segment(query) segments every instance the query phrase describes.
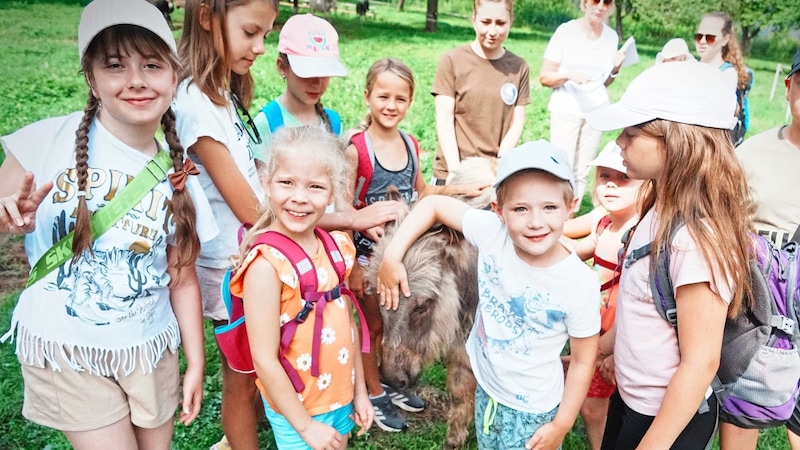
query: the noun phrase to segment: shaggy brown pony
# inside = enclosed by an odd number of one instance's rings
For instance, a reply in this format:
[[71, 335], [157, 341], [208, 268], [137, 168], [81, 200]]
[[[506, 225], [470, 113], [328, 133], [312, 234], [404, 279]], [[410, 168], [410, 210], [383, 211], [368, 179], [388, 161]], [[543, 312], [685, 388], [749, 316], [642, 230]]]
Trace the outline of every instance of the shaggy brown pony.
[[[452, 398], [447, 415], [448, 427], [445, 448], [462, 448], [466, 442], [468, 425], [473, 420], [475, 381], [465, 347], [466, 340], [473, 323], [478, 300], [477, 283], [477, 250], [464, 239], [463, 235], [439, 224], [425, 233], [413, 244], [403, 259], [408, 275], [411, 298], [401, 298], [398, 309], [393, 311], [382, 309], [384, 324], [384, 337], [380, 368], [381, 380], [397, 388], [405, 388], [414, 385], [420, 372], [439, 358], [445, 359], [447, 371], [447, 387]], [[464, 161], [453, 179], [454, 184], [477, 182], [494, 183], [496, 166], [484, 158], [472, 158]], [[377, 270], [385, 247], [396, 229], [396, 224], [386, 227], [382, 245], [376, 246], [367, 275], [369, 289], [374, 291]], [[489, 187], [482, 196], [464, 200], [476, 207], [483, 208], [488, 207], [495, 193]]]

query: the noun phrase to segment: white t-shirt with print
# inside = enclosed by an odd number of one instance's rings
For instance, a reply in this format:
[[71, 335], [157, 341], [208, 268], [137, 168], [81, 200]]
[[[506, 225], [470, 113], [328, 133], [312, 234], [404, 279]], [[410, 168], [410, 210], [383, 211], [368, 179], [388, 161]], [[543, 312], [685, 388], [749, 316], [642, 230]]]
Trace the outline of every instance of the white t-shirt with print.
[[600, 329], [600, 317], [598, 305], [600, 296], [598, 276], [572, 252], [560, 262], [548, 267], [534, 267], [522, 261], [516, 253], [513, 241], [495, 213], [489, 211], [471, 210], [464, 215], [463, 230], [465, 238], [478, 248], [478, 279], [479, 301], [474, 324], [466, 344], [473, 371], [480, 386], [499, 403], [518, 410], [533, 413], [546, 413], [560, 404], [564, 389], [564, 374], [560, 356], [568, 337], [585, 338], [598, 333]]
[[545, 50], [544, 59], [561, 64], [557, 72], [561, 74], [571, 71], [581, 71], [590, 75], [590, 81], [580, 85], [570, 81], [553, 90], [548, 106], [549, 111], [566, 113], [581, 117], [586, 113], [609, 103], [605, 82], [613, 66], [613, 59], [616, 52], [619, 40], [615, 31], [605, 24], [600, 37], [594, 40], [588, 38], [579, 20], [572, 20], [559, 26], [554, 33]]
[[[257, 173], [254, 161], [254, 152], [256, 143], [252, 142], [231, 100], [225, 108], [216, 105], [188, 78], [179, 85], [173, 107], [175, 111], [177, 131], [182, 145], [187, 149], [193, 145], [202, 137], [209, 137], [221, 143], [227, 148], [237, 167], [259, 199], [263, 200], [264, 192]], [[199, 179], [211, 206], [213, 216], [217, 221], [220, 231], [217, 237], [208, 243], [204, 243], [197, 265], [212, 268], [225, 268], [230, 266], [230, 256], [238, 254], [239, 248], [237, 234], [241, 224], [214, 184], [205, 168], [194, 153], [189, 153], [200, 172]]]
[[[170, 301], [167, 270], [167, 246], [174, 238], [174, 220], [170, 207], [173, 190], [168, 180], [159, 184], [111, 228], [92, 243], [93, 255], [87, 252], [74, 263], [68, 261], [22, 292], [14, 312], [8, 337], [17, 330], [17, 355], [22, 363], [43, 368], [46, 361], [55, 370], [62, 369], [53, 358], [61, 350], [74, 369], [82, 368], [107, 376], [126, 374], [134, 370], [151, 371], [166, 349], [176, 350], [181, 338]], [[83, 115], [81, 111], [66, 116], [42, 120], [2, 138], [3, 149], [15, 157], [26, 171], [34, 172], [37, 185], [53, 180], [54, 186], [36, 212], [36, 230], [25, 236], [25, 247], [29, 263], [33, 266], [45, 252], [75, 227], [74, 212], [78, 204], [74, 149], [76, 132]], [[91, 124], [89, 134], [87, 203], [90, 211], [96, 211], [105, 205], [141, 171], [152, 158], [116, 139], [96, 118]], [[201, 241], [211, 239], [217, 232], [208, 203], [196, 177], [188, 177], [187, 188], [197, 209], [197, 231]]]

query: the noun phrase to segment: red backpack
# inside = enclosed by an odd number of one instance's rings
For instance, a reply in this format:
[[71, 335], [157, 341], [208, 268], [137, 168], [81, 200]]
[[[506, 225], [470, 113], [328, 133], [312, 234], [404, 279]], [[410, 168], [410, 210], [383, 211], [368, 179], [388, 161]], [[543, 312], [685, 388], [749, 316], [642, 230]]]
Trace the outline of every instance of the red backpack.
[[[351, 137], [350, 141], [356, 148], [358, 152], [357, 182], [355, 192], [354, 205], [358, 210], [366, 206], [365, 200], [368, 189], [373, 176], [376, 159], [373, 145], [367, 132], [360, 132]], [[398, 129], [407, 147], [415, 149], [415, 157], [412, 162], [415, 176], [419, 170], [419, 145], [416, 139], [412, 136]]]
[[[346, 265], [337, 245], [332, 236], [326, 231], [317, 227], [314, 232], [320, 240], [337, 275], [339, 283], [331, 290], [319, 292], [317, 273], [311, 259], [299, 245], [285, 235], [275, 231], [266, 231], [251, 245], [251, 249], [259, 245], [267, 245], [277, 250], [287, 258], [294, 268], [298, 277], [299, 289], [306, 303], [301, 311], [291, 320], [281, 326], [279, 358], [297, 393], [302, 392], [305, 386], [296, 370], [285, 356], [297, 328], [313, 310], [316, 317], [313, 338], [311, 375], [319, 377], [319, 358], [323, 313], [326, 304], [346, 294], [355, 300], [354, 294], [345, 286]], [[247, 333], [242, 298], [231, 294], [229, 286], [233, 270], [229, 269], [222, 280], [221, 289], [222, 297], [229, 315], [229, 323], [215, 328], [216, 339], [232, 370], [256, 377]], [[370, 347], [368, 329], [362, 312], [357, 302], [354, 303], [362, 328], [362, 352], [370, 352]], [[243, 233], [240, 229], [240, 241]]]

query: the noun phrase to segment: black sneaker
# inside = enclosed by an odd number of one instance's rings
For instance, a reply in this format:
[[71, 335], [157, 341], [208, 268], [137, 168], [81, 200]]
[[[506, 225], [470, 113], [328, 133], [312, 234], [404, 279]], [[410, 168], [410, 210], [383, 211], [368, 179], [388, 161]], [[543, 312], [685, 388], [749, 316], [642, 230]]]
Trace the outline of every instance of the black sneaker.
[[412, 391], [404, 389], [396, 389], [383, 383], [382, 386], [390, 398], [392, 403], [405, 411], [414, 412], [419, 412], [423, 411], [426, 405], [424, 400], [413, 393]]
[[383, 395], [379, 397], [370, 399], [375, 412], [374, 422], [383, 430], [389, 432], [399, 432], [404, 430], [407, 428], [407, 424], [404, 418], [399, 413], [392, 402], [392, 399], [387, 395]]

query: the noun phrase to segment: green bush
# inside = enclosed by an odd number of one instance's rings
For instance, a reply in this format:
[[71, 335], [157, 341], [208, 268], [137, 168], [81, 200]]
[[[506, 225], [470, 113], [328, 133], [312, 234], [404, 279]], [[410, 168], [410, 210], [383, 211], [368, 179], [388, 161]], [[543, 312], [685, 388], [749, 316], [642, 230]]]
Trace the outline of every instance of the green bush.
[[753, 40], [749, 54], [752, 55], [758, 55], [759, 58], [785, 62], [790, 65], [793, 55], [797, 52], [800, 41], [791, 37], [786, 33], [775, 33], [765, 37], [759, 37]]
[[561, 24], [570, 20], [578, 16], [580, 12], [570, 0], [555, 0], [551, 1], [541, 0], [520, 0], [515, 3], [515, 23], [518, 25], [525, 25], [535, 28], [553, 30]]

